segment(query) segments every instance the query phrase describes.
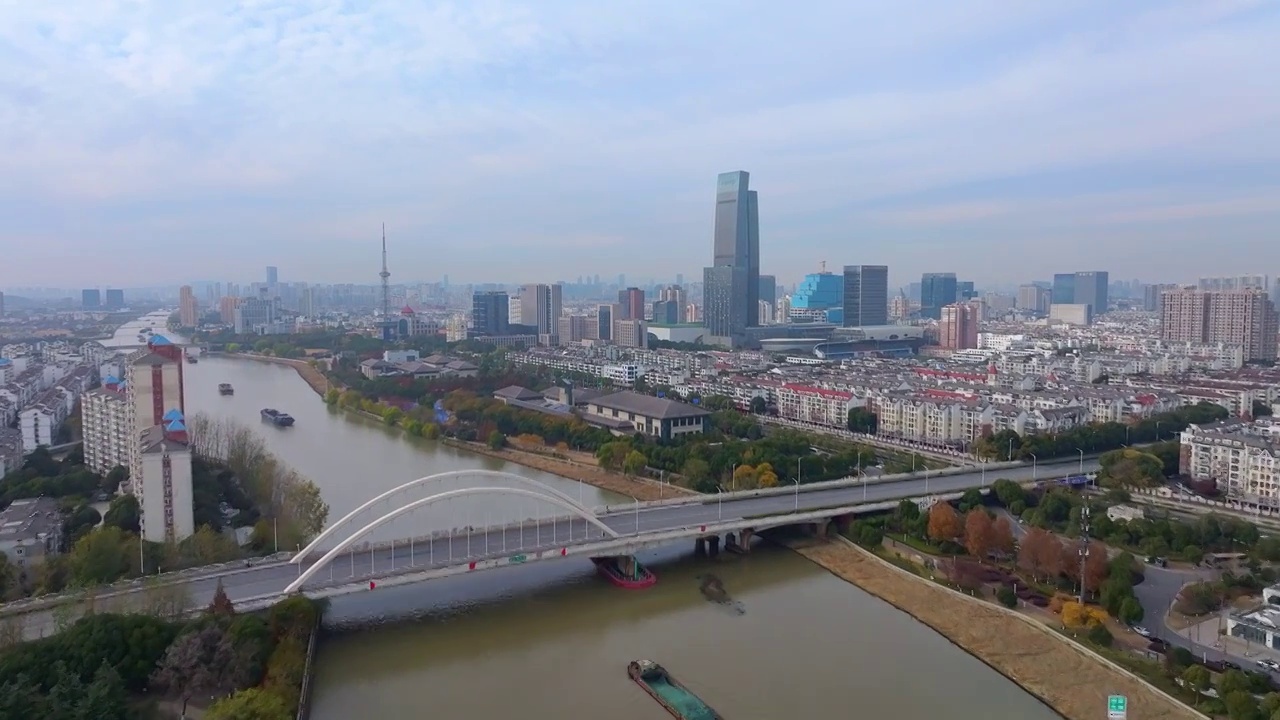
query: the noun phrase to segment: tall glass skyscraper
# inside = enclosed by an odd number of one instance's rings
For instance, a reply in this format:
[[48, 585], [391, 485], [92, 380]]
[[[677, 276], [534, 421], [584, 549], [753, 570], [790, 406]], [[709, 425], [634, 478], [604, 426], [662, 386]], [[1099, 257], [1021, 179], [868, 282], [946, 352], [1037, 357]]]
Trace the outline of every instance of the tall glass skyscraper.
[[888, 267], [881, 265], [844, 266], [843, 279], [843, 327], [866, 327], [883, 326], [888, 324]]
[[713, 265], [704, 269], [704, 323], [714, 337], [740, 337], [747, 327], [758, 325], [758, 308], [760, 284], [759, 263], [758, 198], [756, 192], [749, 190], [749, 174], [743, 170], [718, 175], [713, 243]]
[[956, 275], [952, 273], [926, 273], [922, 275], [921, 288], [921, 316], [938, 320], [941, 316], [941, 308], [956, 302], [958, 285]]

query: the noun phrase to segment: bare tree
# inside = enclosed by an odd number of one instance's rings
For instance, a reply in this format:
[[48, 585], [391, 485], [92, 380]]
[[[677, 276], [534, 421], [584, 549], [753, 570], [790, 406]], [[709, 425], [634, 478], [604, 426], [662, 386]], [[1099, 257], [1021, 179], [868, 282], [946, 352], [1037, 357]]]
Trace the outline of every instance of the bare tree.
[[231, 643], [225, 632], [216, 625], [207, 625], [201, 629], [188, 632], [179, 637], [169, 647], [152, 677], [151, 681], [154, 686], [182, 699], [182, 714], [185, 718], [188, 701], [196, 695], [208, 695], [225, 693], [233, 687], [231, 678], [235, 657]]

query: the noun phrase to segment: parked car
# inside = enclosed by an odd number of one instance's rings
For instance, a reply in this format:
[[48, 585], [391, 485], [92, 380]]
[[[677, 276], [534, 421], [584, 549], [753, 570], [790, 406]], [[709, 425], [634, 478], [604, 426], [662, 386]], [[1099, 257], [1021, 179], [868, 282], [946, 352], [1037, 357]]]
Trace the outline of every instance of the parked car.
[[1151, 638], [1153, 633], [1144, 627], [1135, 625], [1131, 627], [1134, 632], [1145, 638]]

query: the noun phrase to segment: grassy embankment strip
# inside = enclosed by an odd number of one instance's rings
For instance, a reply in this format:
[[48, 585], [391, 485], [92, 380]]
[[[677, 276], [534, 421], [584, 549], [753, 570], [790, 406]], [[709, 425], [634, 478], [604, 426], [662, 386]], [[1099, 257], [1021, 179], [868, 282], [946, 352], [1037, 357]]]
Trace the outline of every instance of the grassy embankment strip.
[[1129, 698], [1129, 718], [1147, 720], [1158, 718], [1199, 719], [1206, 717], [1103, 657], [1061, 636], [1043, 623], [937, 585], [841, 539], [819, 545], [792, 543], [793, 549], [830, 572], [897, 607], [928, 626], [1027, 690], [1070, 720], [1096, 720], [1104, 710], [1108, 694], [1123, 694]]

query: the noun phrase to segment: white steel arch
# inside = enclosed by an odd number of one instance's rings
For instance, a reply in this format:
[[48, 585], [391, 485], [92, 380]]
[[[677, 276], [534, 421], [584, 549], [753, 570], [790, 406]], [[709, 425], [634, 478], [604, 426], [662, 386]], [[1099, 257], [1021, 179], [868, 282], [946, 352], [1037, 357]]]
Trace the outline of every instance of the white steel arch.
[[316, 549], [327, 539], [358, 515], [377, 503], [396, 494], [433, 481], [442, 481], [462, 476], [475, 475], [486, 477], [495, 477], [522, 482], [562, 500], [576, 510], [591, 514], [590, 510], [568, 495], [538, 480], [507, 472], [490, 470], [467, 470], [437, 473], [412, 480], [382, 493], [366, 502], [347, 514], [325, 530], [291, 559], [291, 563], [298, 564]]
[[351, 545], [382, 525], [407, 512], [444, 500], [471, 495], [493, 494], [500, 495], [513, 495], [527, 497], [548, 502], [564, 508], [604, 531], [608, 537], [618, 538], [620, 534], [600, 521], [593, 513], [580, 507], [577, 503], [519, 488], [493, 487], [467, 488], [443, 492], [412, 502], [379, 517], [349, 536], [320, 558], [317, 562], [300, 574], [298, 578], [284, 590], [285, 594], [296, 592], [317, 572], [322, 569]]

